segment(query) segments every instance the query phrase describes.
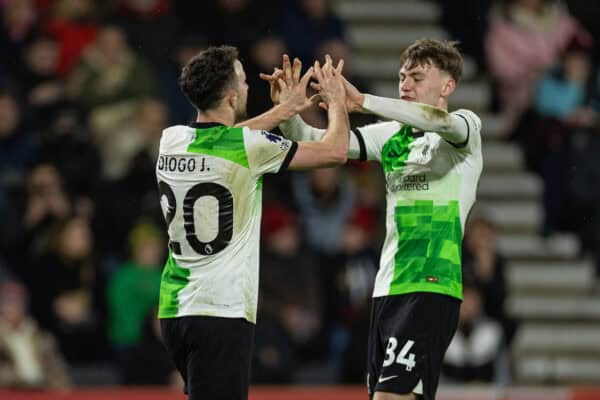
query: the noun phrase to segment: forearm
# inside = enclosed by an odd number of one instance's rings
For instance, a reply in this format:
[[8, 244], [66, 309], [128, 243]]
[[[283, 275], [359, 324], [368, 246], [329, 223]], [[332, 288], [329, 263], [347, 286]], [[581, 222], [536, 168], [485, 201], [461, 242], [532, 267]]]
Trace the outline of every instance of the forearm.
[[347, 157], [349, 145], [349, 133], [350, 131], [348, 114], [343, 103], [333, 102], [329, 104], [328, 111], [328, 127], [321, 141], [330, 145], [334, 150], [336, 154], [338, 154], [344, 158], [344, 162]]
[[320, 140], [298, 141], [298, 148], [289, 166], [291, 170], [299, 170], [337, 166], [345, 163], [348, 157], [349, 137], [349, 125], [348, 116], [344, 103], [336, 103], [329, 103], [328, 114], [329, 121], [328, 128]]
[[280, 129], [286, 138], [296, 141], [320, 141], [325, 134], [326, 130], [313, 127], [309, 125], [297, 114], [291, 118], [279, 124]]
[[379, 116], [401, 122], [407, 124], [424, 131], [437, 133], [446, 140], [453, 143], [461, 143], [468, 139], [468, 128], [465, 122], [462, 118], [452, 115], [445, 110], [425, 104], [406, 101], [399, 99], [393, 99], [369, 95], [365, 95], [365, 99], [363, 103], [363, 108], [368, 111]]
[[[299, 142], [302, 141], [306, 142], [308, 141], [312, 141], [316, 142], [321, 141], [327, 130], [313, 127], [305, 122], [299, 115], [296, 115], [280, 124], [279, 127], [285, 137], [291, 140]], [[348, 153], [348, 158], [355, 159], [359, 159], [361, 155], [361, 148], [356, 135], [349, 130], [350, 139]]]
[[245, 126], [251, 129], [270, 131], [285, 121], [290, 119], [295, 115], [295, 111], [284, 105], [279, 104], [264, 113], [245, 121], [236, 124], [237, 127]]

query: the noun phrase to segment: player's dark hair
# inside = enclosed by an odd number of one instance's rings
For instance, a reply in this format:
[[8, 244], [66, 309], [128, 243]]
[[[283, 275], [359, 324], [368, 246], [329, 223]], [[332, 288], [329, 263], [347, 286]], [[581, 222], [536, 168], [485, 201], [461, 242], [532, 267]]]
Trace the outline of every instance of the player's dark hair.
[[410, 69], [418, 65], [431, 64], [435, 66], [439, 69], [448, 73], [457, 83], [462, 76], [463, 60], [462, 56], [457, 48], [458, 42], [454, 41], [425, 39], [421, 39], [416, 41], [403, 52], [400, 58], [400, 65], [403, 66], [408, 62], [407, 68]]
[[183, 92], [190, 102], [199, 110], [207, 110], [217, 106], [228, 88], [232, 87], [236, 80], [234, 68], [234, 63], [238, 56], [238, 51], [235, 47], [227, 46], [220, 46], [218, 47], [210, 47], [202, 51], [192, 58], [184, 67], [179, 78], [179, 84]]

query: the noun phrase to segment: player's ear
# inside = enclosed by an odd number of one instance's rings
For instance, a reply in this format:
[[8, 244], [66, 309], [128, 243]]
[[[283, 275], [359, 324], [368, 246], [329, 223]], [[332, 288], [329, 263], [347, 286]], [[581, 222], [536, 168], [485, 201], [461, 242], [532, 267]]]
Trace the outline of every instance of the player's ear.
[[238, 100], [238, 96], [236, 92], [233, 90], [228, 90], [226, 95], [227, 99], [228, 105], [235, 110], [237, 107]]
[[456, 87], [456, 82], [452, 77], [448, 77], [444, 79], [442, 87], [441, 96], [442, 97], [446, 98], [451, 94], [453, 93]]

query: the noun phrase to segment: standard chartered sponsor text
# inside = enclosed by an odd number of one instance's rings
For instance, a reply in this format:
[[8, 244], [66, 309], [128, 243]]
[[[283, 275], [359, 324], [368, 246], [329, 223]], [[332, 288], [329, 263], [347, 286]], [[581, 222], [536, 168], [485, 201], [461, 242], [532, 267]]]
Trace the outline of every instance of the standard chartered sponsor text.
[[388, 185], [388, 190], [392, 192], [403, 191], [425, 191], [429, 190], [429, 183], [424, 173], [419, 175], [411, 175], [405, 176], [399, 179], [399, 183], [398, 181]]

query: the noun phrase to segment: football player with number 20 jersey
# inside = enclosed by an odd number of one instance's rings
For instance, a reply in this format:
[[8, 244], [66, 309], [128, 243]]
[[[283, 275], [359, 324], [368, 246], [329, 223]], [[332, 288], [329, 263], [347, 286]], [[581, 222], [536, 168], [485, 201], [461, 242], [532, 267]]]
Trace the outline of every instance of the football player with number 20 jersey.
[[[345, 90], [341, 74], [342, 62], [335, 69], [329, 62], [322, 66], [318, 63], [300, 78], [301, 63], [296, 59], [292, 67], [286, 55], [280, 85], [279, 104], [264, 114], [235, 126], [236, 122], [244, 119], [248, 89], [244, 70], [233, 47], [210, 47], [191, 59], [180, 75], [180, 87], [198, 111], [197, 120], [189, 125], [172, 126], [163, 131], [156, 170], [162, 207], [167, 225], [169, 240], [169, 254], [162, 276], [159, 305], [162, 335], [167, 349], [184, 380], [186, 392], [191, 400], [206, 399], [247, 399], [249, 372], [258, 297], [259, 252], [262, 176], [267, 173], [277, 173], [286, 169], [303, 169], [339, 165], [346, 161], [348, 149], [348, 116], [345, 106]], [[329, 128], [318, 142], [294, 142], [267, 131], [312, 104], [306, 97], [306, 89], [311, 76], [315, 77], [321, 86], [320, 96], [328, 105]]]

